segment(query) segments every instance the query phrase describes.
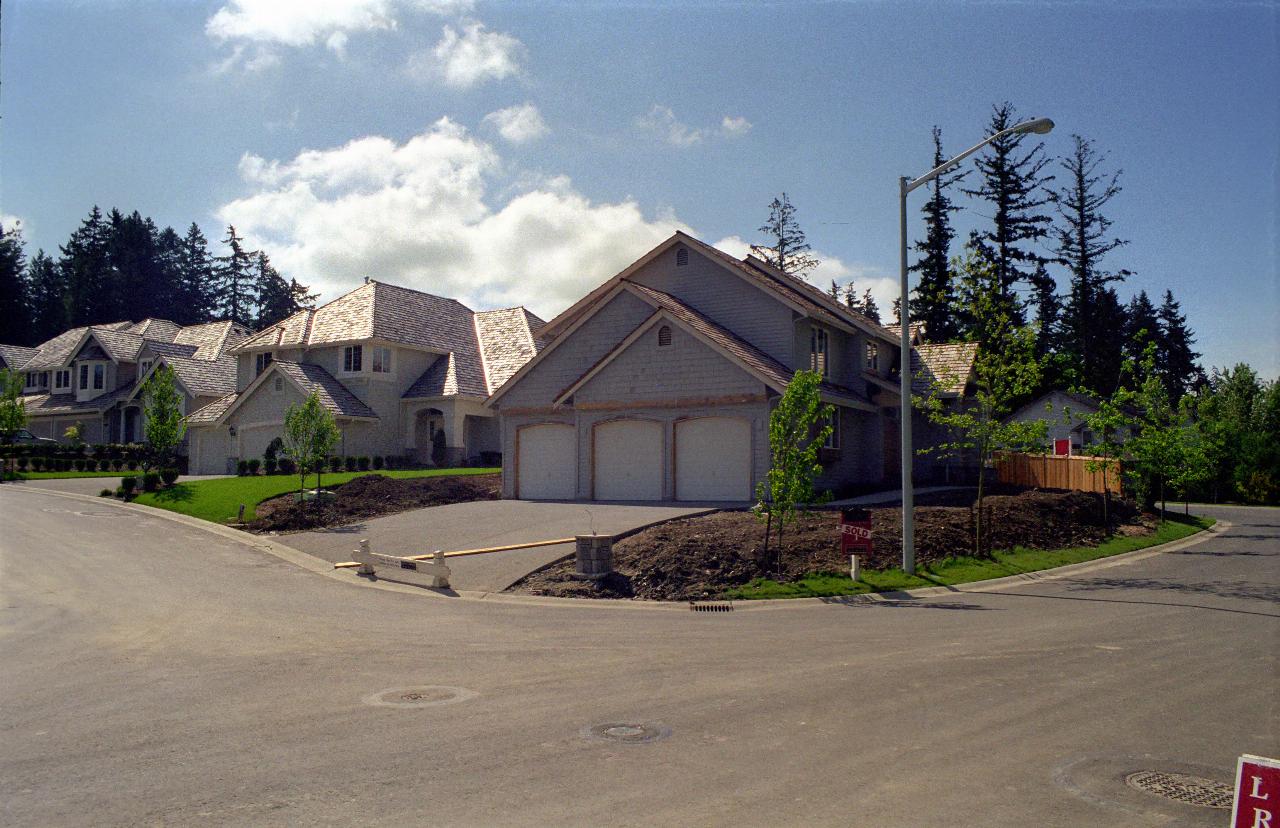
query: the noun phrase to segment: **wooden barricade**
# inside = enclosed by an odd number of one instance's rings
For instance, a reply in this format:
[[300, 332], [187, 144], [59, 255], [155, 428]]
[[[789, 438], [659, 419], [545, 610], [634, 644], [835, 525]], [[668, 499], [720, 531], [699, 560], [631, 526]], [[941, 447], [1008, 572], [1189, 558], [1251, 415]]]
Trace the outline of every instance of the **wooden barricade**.
[[1118, 461], [1109, 461], [1105, 472], [1101, 469], [1090, 471], [1089, 464], [1099, 462], [1099, 458], [1080, 456], [1059, 456], [1005, 452], [1000, 452], [994, 456], [999, 482], [1015, 485], [1038, 488], [1063, 489], [1102, 493], [1106, 490], [1117, 494], [1121, 489], [1121, 469]]

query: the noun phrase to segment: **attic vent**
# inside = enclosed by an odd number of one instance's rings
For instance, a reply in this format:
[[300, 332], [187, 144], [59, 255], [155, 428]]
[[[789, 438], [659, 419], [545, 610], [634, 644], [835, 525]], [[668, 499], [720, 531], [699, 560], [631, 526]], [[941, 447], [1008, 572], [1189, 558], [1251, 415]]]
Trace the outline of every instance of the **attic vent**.
[[658, 332], [658, 343], [659, 347], [665, 347], [670, 346], [672, 337], [670, 327], [663, 325]]
[[689, 255], [688, 249], [684, 247], [679, 247], [676, 252], [676, 267], [683, 267], [688, 265]]

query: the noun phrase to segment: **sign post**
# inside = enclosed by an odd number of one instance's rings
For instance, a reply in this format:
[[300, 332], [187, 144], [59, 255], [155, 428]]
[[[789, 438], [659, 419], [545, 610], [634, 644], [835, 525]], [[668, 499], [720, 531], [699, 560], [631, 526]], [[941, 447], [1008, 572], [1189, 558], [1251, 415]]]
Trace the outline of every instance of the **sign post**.
[[1246, 754], [1241, 756], [1238, 761], [1231, 826], [1235, 828], [1272, 828], [1273, 824], [1280, 828], [1280, 761]]
[[860, 577], [860, 555], [869, 555], [872, 550], [872, 536], [870, 512], [865, 509], [842, 509], [839, 522], [842, 553], [850, 554], [850, 570], [852, 580], [857, 581]]

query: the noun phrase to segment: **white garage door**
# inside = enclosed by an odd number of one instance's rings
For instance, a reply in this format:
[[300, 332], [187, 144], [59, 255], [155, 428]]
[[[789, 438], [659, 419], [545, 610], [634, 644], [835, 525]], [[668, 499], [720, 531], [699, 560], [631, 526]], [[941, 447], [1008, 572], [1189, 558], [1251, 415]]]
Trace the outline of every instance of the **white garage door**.
[[676, 499], [684, 501], [745, 501], [751, 499], [751, 445], [750, 422], [741, 419], [722, 417], [707, 417], [680, 421], [675, 426], [676, 460]]
[[517, 434], [517, 495], [520, 499], [541, 500], [572, 500], [576, 494], [576, 427], [563, 424], [540, 424], [520, 428]]
[[594, 429], [594, 498], [598, 500], [661, 500], [663, 495], [663, 427], [660, 423], [644, 420], [619, 420], [598, 424]]

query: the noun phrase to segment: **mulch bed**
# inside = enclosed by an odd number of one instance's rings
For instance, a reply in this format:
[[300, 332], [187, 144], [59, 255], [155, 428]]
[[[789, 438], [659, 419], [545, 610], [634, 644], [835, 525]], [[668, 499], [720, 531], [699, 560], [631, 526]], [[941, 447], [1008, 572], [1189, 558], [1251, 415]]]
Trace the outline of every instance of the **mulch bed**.
[[[654, 526], [614, 544], [614, 573], [598, 585], [573, 579], [574, 563], [570, 560], [529, 576], [511, 589], [537, 595], [682, 600], [710, 599], [759, 577], [777, 578], [776, 562], [763, 559], [763, 523], [749, 512], [720, 512]], [[991, 511], [991, 547], [998, 550], [1016, 546], [1045, 549], [1096, 545], [1113, 533], [1136, 534], [1148, 531], [1131, 503], [1111, 500], [1111, 531], [1103, 523], [1101, 496], [1082, 492], [1032, 490], [1015, 494], [986, 497], [985, 504]], [[971, 516], [972, 490], [931, 495], [919, 501], [951, 505], [916, 506], [916, 561], [922, 565], [948, 557], [972, 554]], [[847, 572], [849, 560], [839, 549], [837, 511], [817, 511], [803, 517], [785, 528], [781, 580], [793, 580], [815, 572]], [[901, 507], [871, 508], [874, 551], [864, 565], [880, 570], [901, 564]], [[776, 534], [771, 542], [770, 557], [776, 555]]]
[[433, 477], [402, 479], [370, 474], [331, 488], [336, 497], [330, 501], [297, 503], [295, 492], [265, 501], [256, 507], [257, 519], [245, 527], [252, 532], [290, 532], [340, 526], [371, 518], [424, 507], [482, 500], [496, 500], [501, 498], [501, 474], [448, 477]]

